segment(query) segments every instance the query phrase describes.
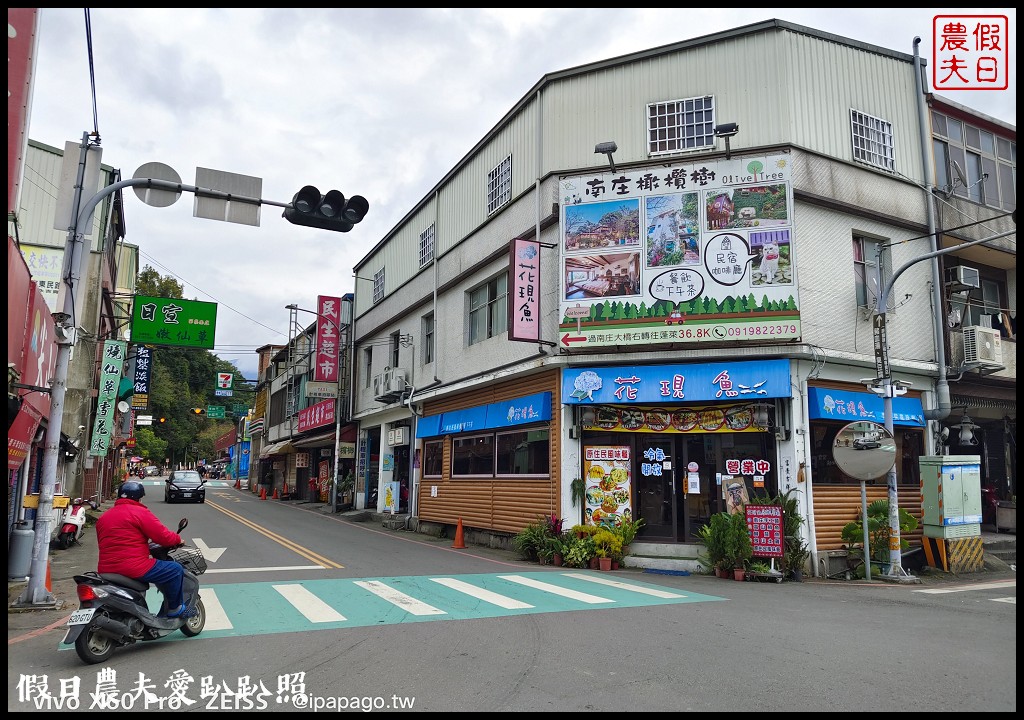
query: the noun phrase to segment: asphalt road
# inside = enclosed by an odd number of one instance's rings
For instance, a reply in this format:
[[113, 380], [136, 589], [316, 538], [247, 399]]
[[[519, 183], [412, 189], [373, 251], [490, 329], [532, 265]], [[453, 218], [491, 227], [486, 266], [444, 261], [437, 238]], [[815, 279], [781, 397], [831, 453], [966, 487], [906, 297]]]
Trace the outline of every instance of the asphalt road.
[[204, 602], [211, 608], [207, 631], [194, 639], [175, 638], [118, 650], [104, 666], [84, 666], [72, 649], [58, 649], [68, 613], [76, 607], [72, 574], [95, 565], [95, 534], [88, 531], [82, 546], [53, 553], [53, 594], [69, 603], [63, 608], [9, 614], [9, 710], [48, 709], [76, 695], [82, 711], [112, 695], [134, 709], [171, 709], [175, 696], [193, 700], [177, 709], [266, 710], [350, 707], [422, 711], [956, 711], [1016, 711], [1016, 585], [1013, 571], [928, 579], [918, 586], [814, 580], [801, 583], [732, 582], [705, 576], [668, 576], [629, 570], [606, 573], [539, 566], [500, 550], [473, 546], [459, 551], [443, 540], [323, 513], [316, 505], [259, 500], [250, 493], [211, 483], [205, 505], [166, 505], [153, 489], [148, 504], [168, 526], [188, 516], [187, 539], [203, 548], [210, 562], [202, 581]]

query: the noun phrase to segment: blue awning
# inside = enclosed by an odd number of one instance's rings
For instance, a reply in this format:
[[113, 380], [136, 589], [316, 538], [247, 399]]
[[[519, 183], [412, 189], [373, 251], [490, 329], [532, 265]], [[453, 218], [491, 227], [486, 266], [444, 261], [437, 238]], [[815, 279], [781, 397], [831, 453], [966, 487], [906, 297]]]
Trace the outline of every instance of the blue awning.
[[[873, 393], [838, 390], [826, 388], [810, 387], [808, 391], [809, 418], [848, 422], [863, 420], [884, 424], [884, 402], [881, 397]], [[926, 423], [923, 406], [919, 398], [893, 397], [893, 425], [920, 427], [925, 427]]]
[[437, 413], [436, 415], [426, 416], [418, 418], [417, 423], [416, 438], [422, 438], [436, 436], [441, 434], [440, 430], [440, 426], [442, 415]]
[[477, 406], [419, 418], [417, 425], [416, 438], [423, 438], [479, 430], [500, 428], [551, 420], [551, 409], [552, 395], [549, 391], [482, 406]]

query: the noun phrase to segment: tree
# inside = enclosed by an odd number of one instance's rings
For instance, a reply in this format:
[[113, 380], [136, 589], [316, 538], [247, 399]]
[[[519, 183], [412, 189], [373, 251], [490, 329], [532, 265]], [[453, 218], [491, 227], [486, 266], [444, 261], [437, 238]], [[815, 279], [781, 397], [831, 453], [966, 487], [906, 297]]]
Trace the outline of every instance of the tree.
[[136, 290], [137, 294], [153, 297], [176, 298], [183, 299], [183, 286], [173, 278], [161, 276], [157, 271], [147, 264], [139, 273], [136, 280]]

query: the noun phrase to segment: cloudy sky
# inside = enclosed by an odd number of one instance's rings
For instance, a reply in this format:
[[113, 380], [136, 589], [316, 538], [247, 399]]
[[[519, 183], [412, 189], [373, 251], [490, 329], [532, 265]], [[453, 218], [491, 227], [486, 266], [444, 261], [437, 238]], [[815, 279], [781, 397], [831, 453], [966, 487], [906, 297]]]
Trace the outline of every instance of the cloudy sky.
[[[914, 36], [922, 37], [921, 55], [931, 63], [932, 18], [937, 14], [1009, 16], [1010, 90], [944, 92], [947, 97], [1009, 123], [1016, 124], [1016, 28], [1013, 8], [969, 8], [915, 10], [779, 9], [686, 10], [470, 9], [91, 9], [88, 24], [83, 9], [43, 8], [29, 134], [32, 139], [58, 148], [98, 128], [105, 162], [129, 179], [144, 162], [161, 162], [174, 168], [187, 186], [195, 184], [196, 166], [262, 177], [262, 198], [287, 203], [303, 184], [366, 196], [371, 207], [365, 220], [347, 235], [290, 225], [277, 207], [263, 205], [260, 228], [193, 218], [191, 194], [169, 208], [152, 208], [126, 193], [127, 241], [140, 247], [141, 262], [184, 283], [185, 297], [219, 303], [216, 354], [237, 364], [246, 378], [255, 377], [255, 347], [287, 341], [290, 302], [312, 310], [318, 294], [339, 295], [353, 290], [353, 265], [547, 73], [761, 21], [774, 17], [912, 55]], [[301, 314], [304, 326], [314, 317]]]

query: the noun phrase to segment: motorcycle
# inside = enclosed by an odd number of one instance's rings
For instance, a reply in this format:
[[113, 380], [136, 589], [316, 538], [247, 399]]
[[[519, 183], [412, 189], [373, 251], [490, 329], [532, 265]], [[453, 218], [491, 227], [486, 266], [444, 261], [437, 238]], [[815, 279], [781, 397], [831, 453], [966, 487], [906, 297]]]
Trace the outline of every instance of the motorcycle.
[[[158, 559], [176, 561], [184, 567], [183, 588], [186, 611], [182, 617], [161, 617], [167, 610], [167, 601], [164, 597], [158, 614], [151, 613], [145, 599], [149, 583], [116, 574], [90, 572], [75, 577], [80, 606], [68, 619], [68, 630], [62, 641], [64, 645], [74, 645], [79, 658], [88, 665], [106, 662], [116, 648], [129, 646], [135, 643], [160, 639], [178, 630], [188, 637], [193, 637], [202, 632], [206, 621], [205, 608], [200, 597], [198, 576], [206, 571], [207, 565], [201, 551], [195, 547], [184, 545], [173, 548], [166, 548], [150, 543], [150, 552]], [[177, 526], [179, 535], [189, 523], [184, 517]]]
[[57, 546], [61, 549], [69, 549], [71, 545], [80, 541], [84, 534], [86, 519], [86, 506], [96, 510], [97, 506], [91, 499], [87, 500], [76, 498], [69, 503], [55, 527], [57, 530], [55, 538]]

